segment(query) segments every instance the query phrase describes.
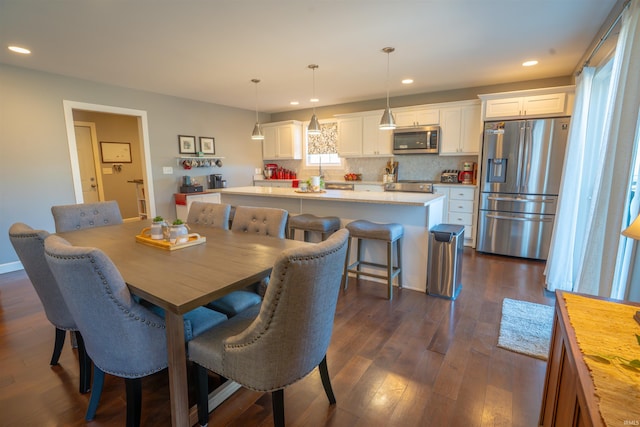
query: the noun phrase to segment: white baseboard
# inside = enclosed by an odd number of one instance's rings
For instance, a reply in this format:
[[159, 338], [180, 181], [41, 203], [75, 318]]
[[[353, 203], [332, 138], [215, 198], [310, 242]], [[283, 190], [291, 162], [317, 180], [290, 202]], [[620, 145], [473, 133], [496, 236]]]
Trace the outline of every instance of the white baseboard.
[[9, 272], [18, 271], [23, 269], [21, 262], [17, 261], [13, 262], [11, 262], [3, 264], [0, 264], [0, 274], [9, 273]]

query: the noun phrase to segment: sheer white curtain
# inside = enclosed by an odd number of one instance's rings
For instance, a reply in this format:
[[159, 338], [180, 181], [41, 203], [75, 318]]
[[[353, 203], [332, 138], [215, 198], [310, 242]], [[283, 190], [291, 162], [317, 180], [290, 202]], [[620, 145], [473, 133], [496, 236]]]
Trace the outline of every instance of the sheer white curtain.
[[585, 67], [576, 82], [576, 94], [573, 113], [566, 150], [555, 225], [547, 263], [545, 271], [547, 289], [553, 291], [557, 289], [573, 291], [574, 284], [580, 264], [583, 244], [581, 237], [584, 233], [586, 225], [580, 214], [585, 211], [580, 209], [581, 201], [586, 200], [585, 187], [591, 175], [585, 171], [585, 156], [588, 152], [587, 145], [589, 117], [589, 107], [591, 103], [592, 85], [596, 69], [592, 67]]
[[640, 33], [638, 29], [640, 17], [640, 0], [632, 0], [629, 7], [623, 14], [621, 31], [618, 40], [612, 73], [609, 110], [605, 124], [605, 139], [602, 166], [597, 172], [593, 214], [589, 222], [584, 259], [577, 278], [575, 291], [608, 297], [620, 294], [620, 283], [614, 283], [614, 277], [620, 269], [621, 231], [623, 227], [624, 211], [628, 205], [628, 190], [635, 150], [635, 133], [640, 102]]

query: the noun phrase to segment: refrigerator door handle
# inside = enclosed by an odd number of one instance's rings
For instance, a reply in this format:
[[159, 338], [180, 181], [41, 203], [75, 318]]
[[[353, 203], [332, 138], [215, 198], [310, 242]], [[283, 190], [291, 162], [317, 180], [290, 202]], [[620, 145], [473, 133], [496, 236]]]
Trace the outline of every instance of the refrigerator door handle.
[[554, 203], [556, 199], [554, 198], [546, 198], [534, 199], [530, 198], [526, 199], [509, 197], [489, 196], [488, 195], [487, 200], [494, 201], [520, 202], [523, 203]]
[[531, 163], [531, 153], [532, 135], [531, 122], [527, 121], [525, 124], [524, 145], [523, 170], [523, 174], [521, 184], [521, 192], [526, 193], [527, 191], [527, 186], [530, 175]]
[[519, 221], [534, 222], [553, 222], [553, 218], [534, 218], [514, 217], [506, 216], [491, 214], [487, 214], [486, 216], [487, 218], [505, 220]]
[[519, 193], [522, 192], [522, 178], [523, 156], [523, 147], [525, 135], [525, 131], [524, 126], [527, 122], [520, 122], [519, 136], [518, 145], [518, 159], [516, 179], [516, 187]]

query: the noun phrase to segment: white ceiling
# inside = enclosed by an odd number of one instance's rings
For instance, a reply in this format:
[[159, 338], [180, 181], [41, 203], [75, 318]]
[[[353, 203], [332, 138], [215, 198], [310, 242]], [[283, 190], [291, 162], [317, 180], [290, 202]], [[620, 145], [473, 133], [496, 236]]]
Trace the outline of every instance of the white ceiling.
[[[380, 51], [385, 45], [397, 48], [390, 56], [390, 92], [394, 96], [570, 75], [593, 40], [617, 0], [314, 0], [0, 0], [0, 62], [115, 85], [253, 110], [257, 101], [252, 77], [263, 80], [258, 87], [258, 107], [262, 112], [278, 112], [312, 107], [312, 72], [306, 66], [316, 62], [316, 94], [322, 106], [386, 97], [387, 56]], [[20, 56], [7, 50], [9, 44], [21, 45], [32, 50], [31, 56]], [[535, 58], [541, 63], [534, 67], [522, 67], [521, 62]], [[412, 77], [416, 83], [408, 86], [399, 83], [403, 77]], [[296, 108], [288, 104], [294, 98], [301, 102]]]

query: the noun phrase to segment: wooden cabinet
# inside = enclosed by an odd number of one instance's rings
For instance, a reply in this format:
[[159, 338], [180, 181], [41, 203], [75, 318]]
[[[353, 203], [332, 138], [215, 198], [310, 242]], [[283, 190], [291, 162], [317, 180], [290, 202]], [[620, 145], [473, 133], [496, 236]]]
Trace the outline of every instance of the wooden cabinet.
[[394, 118], [395, 116], [396, 126], [401, 127], [406, 127], [422, 125], [436, 125], [440, 123], [440, 111], [436, 108], [429, 108], [422, 107], [418, 108], [400, 108], [393, 110]]
[[476, 187], [451, 184], [453, 185], [442, 185], [436, 184], [434, 187], [434, 193], [445, 195], [446, 199], [444, 204], [445, 210], [443, 217], [443, 223], [462, 225], [465, 227], [464, 236], [464, 242], [465, 246], [475, 247], [476, 238], [475, 233], [476, 211], [475, 207], [476, 191]]
[[[556, 291], [556, 300], [553, 330], [540, 416], [538, 424], [545, 427], [562, 426], [580, 426], [597, 427], [604, 426], [598, 407], [598, 403], [592, 378], [579, 347], [574, 330], [569, 318], [563, 292]], [[633, 422], [627, 425], [637, 425], [638, 420], [632, 417]], [[606, 319], [601, 319], [603, 325], [607, 324]]]
[[568, 116], [572, 114], [574, 95], [574, 86], [566, 86], [564, 87], [552, 88], [482, 95], [478, 96], [485, 102], [483, 116], [485, 120], [506, 119], [529, 118], [559, 116]]
[[286, 122], [269, 123], [262, 126], [264, 135], [263, 146], [263, 160], [302, 159], [302, 143], [303, 127], [301, 122], [295, 121], [288, 121]]
[[472, 102], [458, 103], [454, 106], [440, 109], [440, 126], [441, 130], [440, 141], [440, 155], [477, 155], [479, 151], [481, 136], [481, 106], [479, 101], [470, 101]]
[[338, 152], [341, 157], [365, 157], [388, 156], [392, 154], [392, 130], [379, 130], [379, 123], [382, 112], [368, 112], [338, 117]]
[[186, 221], [188, 214], [189, 209], [191, 205], [194, 201], [200, 201], [210, 203], [221, 203], [221, 197], [220, 193], [192, 193], [186, 194], [181, 192], [180, 195], [184, 195], [186, 197], [179, 197], [176, 194], [176, 218], [181, 220]]

